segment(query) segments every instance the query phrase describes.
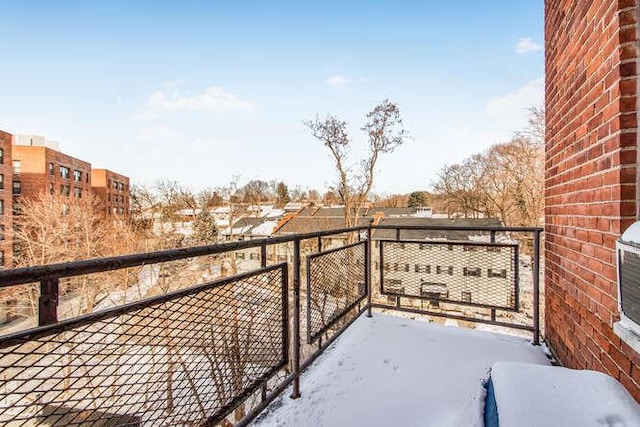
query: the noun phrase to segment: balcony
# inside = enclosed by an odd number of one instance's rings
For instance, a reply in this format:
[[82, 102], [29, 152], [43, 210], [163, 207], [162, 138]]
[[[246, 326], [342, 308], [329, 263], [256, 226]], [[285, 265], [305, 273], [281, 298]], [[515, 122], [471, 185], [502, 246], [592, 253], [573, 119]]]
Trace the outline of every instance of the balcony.
[[[38, 326], [6, 334], [0, 338], [0, 407], [0, 423], [66, 425], [248, 425], [302, 425], [320, 420], [339, 425], [349, 424], [357, 414], [375, 416], [382, 424], [409, 423], [414, 416], [446, 417], [447, 408], [458, 407], [457, 416], [476, 416], [482, 397], [481, 383], [494, 360], [547, 362], [539, 349], [540, 333], [539, 251], [541, 230], [533, 228], [411, 227], [381, 227], [367, 226], [46, 266], [0, 271], [0, 287], [10, 295], [31, 295]], [[169, 287], [160, 295], [122, 302], [129, 289], [99, 295], [86, 313], [79, 315], [70, 309], [81, 288], [90, 289], [121, 275], [135, 275], [138, 289], [180, 280], [192, 286]], [[260, 250], [258, 265], [234, 264], [230, 276], [212, 274], [216, 266], [228, 266], [235, 253]], [[434, 323], [463, 325], [471, 328], [507, 331], [523, 335], [528, 339], [446, 327]], [[267, 265], [284, 254], [291, 261]], [[362, 398], [374, 395], [376, 408]]]

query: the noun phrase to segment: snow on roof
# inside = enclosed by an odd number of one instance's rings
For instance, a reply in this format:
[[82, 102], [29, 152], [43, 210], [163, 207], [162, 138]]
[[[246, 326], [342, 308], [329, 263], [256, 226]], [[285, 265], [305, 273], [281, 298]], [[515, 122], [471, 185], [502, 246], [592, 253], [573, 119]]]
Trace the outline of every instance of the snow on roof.
[[483, 426], [484, 392], [483, 382], [488, 376], [488, 369], [497, 361], [502, 360], [549, 364], [540, 347], [533, 347], [529, 341], [520, 338], [438, 325], [375, 313], [373, 318], [360, 317], [301, 377], [301, 398], [294, 400], [290, 399], [290, 391], [285, 391], [266, 413], [255, 422], [255, 426], [399, 426]]
[[213, 210], [212, 212], [216, 214], [227, 214], [231, 212], [231, 210], [230, 206], [222, 206]]
[[261, 224], [255, 227], [251, 230], [251, 234], [253, 235], [260, 236], [270, 236], [273, 232], [274, 228], [278, 225], [278, 221], [266, 221]]
[[270, 218], [275, 218], [283, 216], [285, 214], [285, 210], [283, 209], [274, 209], [276, 208], [272, 209], [268, 212], [266, 213], [265, 217]]
[[587, 370], [572, 370], [567, 368], [533, 365], [523, 363], [501, 362], [492, 366], [491, 375], [498, 412], [499, 426], [504, 427], [555, 426], [559, 425], [566, 426], [596, 427], [605, 425], [610, 426], [640, 426], [640, 407], [619, 382], [606, 374]]
[[182, 215], [187, 216], [196, 215], [200, 213], [201, 211], [201, 209], [197, 208], [188, 208], [184, 209], [181, 209], [176, 211], [177, 216], [178, 215]]

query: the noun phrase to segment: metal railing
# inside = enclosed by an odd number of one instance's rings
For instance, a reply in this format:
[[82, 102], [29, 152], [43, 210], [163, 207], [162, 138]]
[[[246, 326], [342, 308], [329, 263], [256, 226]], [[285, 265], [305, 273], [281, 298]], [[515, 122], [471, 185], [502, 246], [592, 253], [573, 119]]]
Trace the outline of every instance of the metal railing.
[[[372, 308], [409, 312], [531, 331], [534, 345], [540, 341], [539, 255], [541, 228], [416, 227], [358, 227], [158, 252], [0, 271], [0, 290], [38, 282], [38, 327], [0, 337], [1, 421], [17, 424], [84, 425], [98, 422], [116, 425], [212, 425], [222, 422], [246, 425], [292, 384], [292, 398], [300, 397], [300, 375], [329, 345], [365, 311], [370, 317]], [[62, 321], [58, 320], [61, 287], [69, 278], [176, 261], [202, 260], [205, 268], [231, 254], [259, 249], [259, 265], [247, 272], [200, 283], [181, 289]], [[475, 233], [474, 241], [440, 241], [434, 233]], [[288, 261], [267, 266], [267, 259], [277, 261], [281, 256]], [[522, 259], [530, 256], [531, 264], [522, 268]], [[524, 276], [529, 277], [525, 290], [522, 286]]]

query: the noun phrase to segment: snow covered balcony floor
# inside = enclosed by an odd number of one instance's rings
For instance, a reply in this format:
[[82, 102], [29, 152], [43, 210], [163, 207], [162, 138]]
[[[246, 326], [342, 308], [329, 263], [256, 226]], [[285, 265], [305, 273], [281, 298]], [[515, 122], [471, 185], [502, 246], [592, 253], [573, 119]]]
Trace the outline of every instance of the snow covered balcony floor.
[[485, 390], [482, 383], [489, 377], [488, 369], [497, 361], [515, 361], [546, 365], [550, 363], [539, 346], [534, 346], [525, 338], [446, 326], [373, 312], [373, 318], [361, 316], [338, 339], [301, 377], [301, 398], [290, 399], [291, 390], [284, 393], [254, 422], [254, 426], [294, 426], [298, 427], [313, 426], [482, 426]]

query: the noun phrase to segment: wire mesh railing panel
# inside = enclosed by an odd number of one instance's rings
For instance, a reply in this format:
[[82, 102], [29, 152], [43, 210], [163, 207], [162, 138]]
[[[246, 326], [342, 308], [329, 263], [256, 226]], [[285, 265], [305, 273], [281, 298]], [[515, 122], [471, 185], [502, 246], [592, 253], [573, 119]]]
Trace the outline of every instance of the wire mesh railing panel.
[[0, 424], [23, 425], [86, 425], [96, 423], [100, 425], [196, 425], [217, 422], [286, 365], [288, 344], [287, 299], [287, 269], [285, 265], [277, 265], [262, 270], [217, 281], [51, 325], [0, 338]]
[[379, 241], [379, 256], [374, 265], [381, 277], [381, 294], [394, 297], [399, 296], [429, 301], [432, 306], [439, 307], [439, 303], [452, 303], [471, 306], [517, 311], [519, 295], [518, 278], [518, 244], [465, 243], [453, 242]]
[[307, 342], [310, 343], [314, 341], [366, 297], [367, 293], [365, 274], [365, 249], [366, 241], [353, 244], [312, 255], [307, 258], [307, 299], [306, 303], [307, 315]]

